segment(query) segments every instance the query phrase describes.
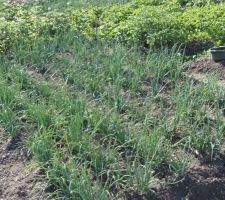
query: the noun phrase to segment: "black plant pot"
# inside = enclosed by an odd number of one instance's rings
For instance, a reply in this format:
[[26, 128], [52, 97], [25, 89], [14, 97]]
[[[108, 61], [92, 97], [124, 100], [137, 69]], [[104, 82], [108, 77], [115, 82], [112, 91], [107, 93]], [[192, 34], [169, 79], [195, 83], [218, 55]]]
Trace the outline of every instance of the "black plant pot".
[[212, 55], [213, 60], [216, 62], [225, 61], [225, 46], [220, 46], [222, 47], [215, 47], [210, 49], [210, 51]]

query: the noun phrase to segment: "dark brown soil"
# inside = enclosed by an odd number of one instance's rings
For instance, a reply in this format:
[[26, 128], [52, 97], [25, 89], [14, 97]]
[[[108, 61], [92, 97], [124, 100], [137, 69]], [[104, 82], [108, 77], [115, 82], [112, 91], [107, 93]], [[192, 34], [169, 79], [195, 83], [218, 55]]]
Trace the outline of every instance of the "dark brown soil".
[[35, 165], [30, 162], [27, 158], [25, 149], [18, 138], [14, 140], [9, 140], [3, 139], [3, 131], [4, 130], [0, 129], [0, 200], [34, 200], [49, 199], [44, 191], [46, 185], [41, 178], [39, 171]]
[[214, 159], [204, 157], [199, 155], [193, 158], [191, 162], [191, 166], [187, 172], [181, 182], [168, 186], [162, 186], [157, 189], [155, 194], [144, 195], [132, 194], [128, 194], [124, 200], [224, 200], [225, 198], [225, 155], [224, 151]]
[[187, 72], [191, 73], [191, 74], [195, 73], [196, 74], [201, 74], [213, 76], [217, 77], [221, 80], [225, 80], [225, 61], [221, 62], [215, 62], [210, 58], [212, 57], [203, 57], [190, 62], [186, 64]]
[[225, 159], [224, 155], [219, 155], [215, 160], [208, 159], [196, 158], [193, 162], [191, 167], [185, 176], [184, 180], [178, 184], [174, 186], [160, 191], [157, 195], [155, 199], [158, 200], [225, 200]]

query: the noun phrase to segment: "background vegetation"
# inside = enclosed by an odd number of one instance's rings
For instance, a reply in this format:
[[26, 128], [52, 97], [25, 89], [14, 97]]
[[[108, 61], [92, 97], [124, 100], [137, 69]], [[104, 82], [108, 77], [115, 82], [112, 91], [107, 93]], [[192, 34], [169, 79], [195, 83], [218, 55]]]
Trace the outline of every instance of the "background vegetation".
[[[159, 1], [139, 0], [134, 1], [118, 1], [113, 5], [114, 1], [95, 1], [67, 3], [60, 1], [44, 1], [35, 5], [15, 6], [9, 5], [1, 6], [0, 17], [1, 22], [0, 33], [1, 49], [4, 51], [8, 49], [13, 45], [17, 43], [24, 42], [29, 43], [38, 37], [48, 35], [52, 36], [69, 31], [74, 31], [74, 35], [78, 31], [87, 38], [92, 39], [113, 40], [128, 44], [139, 43], [146, 47], [159, 48], [167, 46], [171, 47], [177, 44], [183, 44], [187, 49], [194, 48], [194, 54], [207, 49], [213, 45], [223, 44], [225, 31], [224, 23], [225, 3], [211, 3], [211, 1], [189, 1], [163, 0]], [[78, 8], [73, 6], [77, 4]]]

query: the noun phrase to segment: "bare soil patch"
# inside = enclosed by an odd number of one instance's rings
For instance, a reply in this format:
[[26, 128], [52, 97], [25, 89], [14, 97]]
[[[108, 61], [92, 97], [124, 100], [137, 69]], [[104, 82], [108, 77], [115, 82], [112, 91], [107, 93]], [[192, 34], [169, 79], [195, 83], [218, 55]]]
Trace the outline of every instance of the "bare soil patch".
[[195, 155], [191, 161], [191, 165], [189, 169], [186, 173], [184, 177], [180, 177], [182, 181], [173, 185], [166, 185], [159, 187], [156, 191], [155, 195], [151, 194], [147, 195], [129, 194], [124, 200], [224, 200], [225, 198], [225, 152], [224, 150], [216, 157], [212, 159], [210, 157], [199, 155]]
[[188, 73], [191, 74], [196, 74], [204, 76], [216, 77], [220, 80], [225, 80], [225, 61], [221, 62], [215, 62], [210, 58], [212, 57], [203, 57], [190, 62], [186, 64], [186, 68]]
[[27, 158], [25, 149], [18, 138], [13, 140], [7, 140], [3, 138], [3, 133], [0, 129], [0, 187], [0, 200], [28, 200], [49, 199], [44, 191], [46, 187], [46, 183], [42, 179], [39, 171], [36, 167], [32, 166], [31, 162]]
[[175, 186], [163, 189], [157, 194], [155, 199], [160, 200], [203, 200], [201, 199], [208, 200], [221, 200], [225, 199], [225, 157], [224, 153], [212, 160], [210, 158], [204, 159], [200, 157], [196, 158], [192, 161], [192, 165], [191, 167], [185, 176], [184, 180]]

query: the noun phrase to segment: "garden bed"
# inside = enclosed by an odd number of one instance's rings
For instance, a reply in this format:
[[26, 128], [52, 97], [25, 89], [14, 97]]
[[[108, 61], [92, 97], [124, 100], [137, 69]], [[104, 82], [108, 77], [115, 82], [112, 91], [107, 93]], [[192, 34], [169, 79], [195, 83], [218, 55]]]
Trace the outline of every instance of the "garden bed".
[[[225, 73], [223, 63], [215, 63], [209, 58], [202, 58], [183, 64], [183, 58], [179, 51], [178, 45], [182, 48], [191, 41], [200, 41], [204, 44], [218, 44], [224, 42], [224, 30], [219, 28], [217, 33], [211, 31], [224, 23], [224, 4], [213, 4], [201, 6], [184, 6], [170, 0], [164, 4], [145, 1], [135, 1], [123, 4], [115, 4], [111, 6], [81, 8], [63, 7], [60, 13], [57, 8], [45, 10], [42, 5], [29, 7], [5, 7], [5, 12], [0, 11], [0, 30], [1, 49], [0, 64], [0, 124], [4, 131], [0, 133], [3, 139], [0, 145], [0, 160], [3, 167], [0, 176], [4, 177], [3, 184], [9, 187], [0, 193], [3, 198], [22, 198], [27, 199], [41, 195], [36, 189], [40, 186], [44, 191], [45, 185], [40, 182], [33, 188], [30, 184], [37, 176], [32, 174], [32, 170], [28, 172], [23, 171], [25, 165], [35, 161], [47, 179], [48, 186], [56, 198], [91, 200], [132, 199], [199, 199], [224, 199], [224, 156], [225, 126], [224, 122], [225, 112], [225, 93], [224, 89]], [[145, 46], [149, 49], [144, 53], [139, 48]], [[24, 147], [29, 154], [29, 161], [23, 151]], [[11, 184], [15, 178], [19, 180]], [[212, 23], [218, 18], [218, 23]]]

